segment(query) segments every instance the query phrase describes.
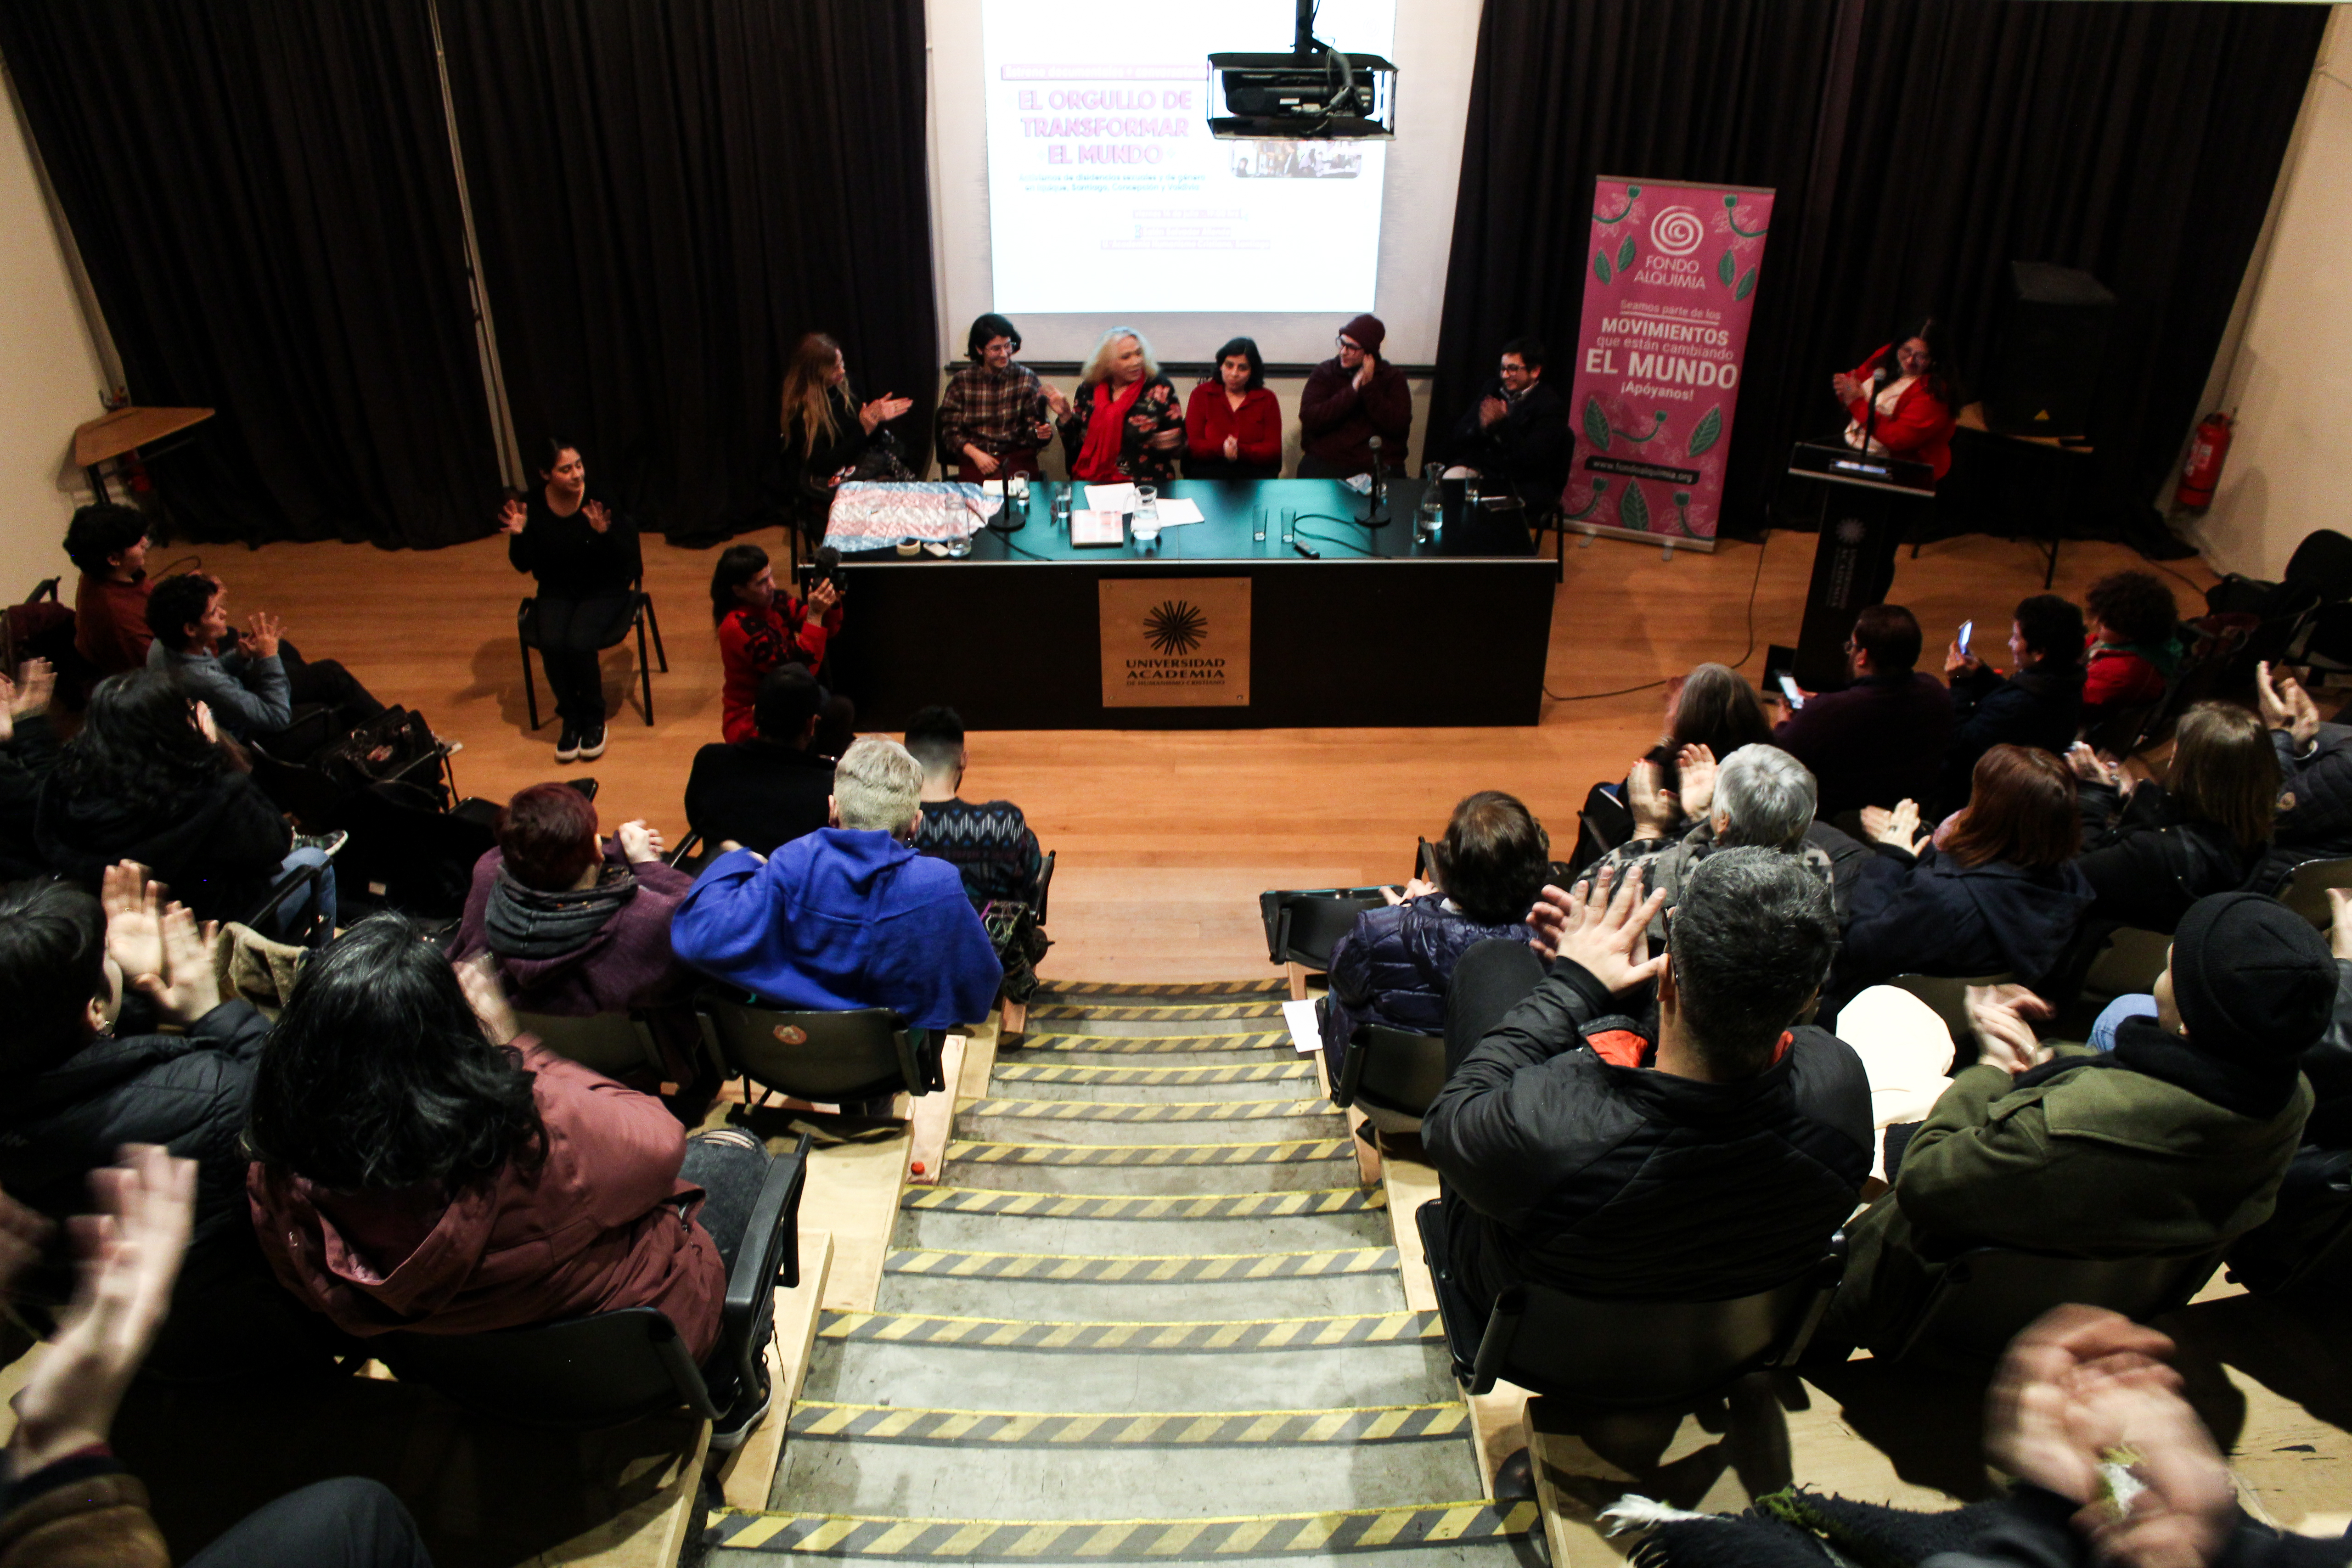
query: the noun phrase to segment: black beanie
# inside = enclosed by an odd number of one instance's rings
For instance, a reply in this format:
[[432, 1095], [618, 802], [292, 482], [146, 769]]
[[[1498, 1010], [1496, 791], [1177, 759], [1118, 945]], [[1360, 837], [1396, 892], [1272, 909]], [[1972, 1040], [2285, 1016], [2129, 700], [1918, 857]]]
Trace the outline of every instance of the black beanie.
[[1385, 339], [1385, 327], [1380, 319], [1370, 314], [1360, 314], [1341, 328], [1341, 332], [1367, 352], [1378, 356]]
[[2247, 891], [2205, 896], [2191, 906], [2178, 926], [2170, 957], [2174, 1000], [2189, 1043], [2202, 1053], [2290, 1062], [2319, 1040], [2332, 1018], [2337, 986], [2337, 965], [2317, 929], [2273, 898]]

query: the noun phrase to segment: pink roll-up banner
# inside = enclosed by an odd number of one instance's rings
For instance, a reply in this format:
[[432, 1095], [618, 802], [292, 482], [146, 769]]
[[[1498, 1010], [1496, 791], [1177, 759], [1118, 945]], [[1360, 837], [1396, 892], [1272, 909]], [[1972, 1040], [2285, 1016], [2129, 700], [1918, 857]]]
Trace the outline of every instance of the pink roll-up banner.
[[1570, 416], [1574, 458], [1562, 500], [1565, 525], [1598, 533], [1712, 550], [1745, 350], [1773, 202], [1772, 190], [1601, 176], [1596, 184]]

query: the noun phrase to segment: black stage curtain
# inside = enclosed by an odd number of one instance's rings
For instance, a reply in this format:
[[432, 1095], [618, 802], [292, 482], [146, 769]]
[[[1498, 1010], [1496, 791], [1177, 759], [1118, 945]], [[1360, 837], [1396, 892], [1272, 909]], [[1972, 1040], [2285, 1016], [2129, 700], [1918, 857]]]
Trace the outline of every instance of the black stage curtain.
[[360, 538], [387, 546], [440, 545], [483, 533], [499, 475], [474, 336], [455, 183], [426, 15], [415, 0], [14, 0], [0, 8], [0, 44], [139, 403], [218, 408], [187, 444], [152, 465], [180, 529], [209, 538]]
[[2093, 434], [2109, 527], [2153, 526], [2149, 505], [2186, 432], [2273, 189], [2327, 15], [2324, 6], [2123, 0], [2096, 6], [2034, 0], [1818, 0], [1735, 5], [1704, 0], [1489, 0], [1482, 23], [1440, 347], [1437, 418], [1464, 406], [1505, 337], [1529, 329], [1551, 340], [1564, 377], [1579, 319], [1592, 180], [1598, 173], [1773, 185], [1779, 193], [1743, 382], [1724, 507], [1727, 533], [1758, 528], [1792, 439], [1843, 423], [1826, 385], [1912, 315], [1936, 312], [1953, 329], [1963, 378], [1988, 352], [2009, 260], [2044, 260], [2089, 269], [2120, 297]]
[[925, 34], [922, 0], [438, 0], [459, 135], [511, 411], [530, 463], [541, 464], [547, 437], [569, 438], [646, 525], [684, 538], [713, 538], [761, 521], [761, 474], [774, 449], [783, 361], [803, 331], [826, 330], [842, 342], [860, 397], [895, 390], [918, 404], [896, 428], [919, 468], [938, 381], [924, 131]]

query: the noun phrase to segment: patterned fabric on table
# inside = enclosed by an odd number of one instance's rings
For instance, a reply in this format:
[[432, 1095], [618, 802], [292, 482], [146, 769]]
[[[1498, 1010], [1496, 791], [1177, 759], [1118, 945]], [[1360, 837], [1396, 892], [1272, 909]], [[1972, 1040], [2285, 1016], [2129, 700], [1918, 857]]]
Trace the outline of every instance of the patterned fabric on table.
[[836, 490], [827, 519], [824, 543], [845, 553], [891, 548], [906, 538], [937, 542], [961, 539], [980, 531], [1003, 505], [1003, 497], [974, 485], [953, 482], [886, 483], [845, 482]]

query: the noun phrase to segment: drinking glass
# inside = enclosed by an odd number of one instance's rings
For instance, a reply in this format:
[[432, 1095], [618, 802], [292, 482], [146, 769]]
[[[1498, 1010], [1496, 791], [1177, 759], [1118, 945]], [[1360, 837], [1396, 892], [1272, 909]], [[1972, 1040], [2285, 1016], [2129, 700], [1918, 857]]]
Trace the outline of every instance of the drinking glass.
[[1138, 543], [1149, 545], [1156, 542], [1160, 531], [1157, 503], [1156, 485], [1139, 484], [1136, 487], [1136, 509], [1132, 517], [1132, 530]]

